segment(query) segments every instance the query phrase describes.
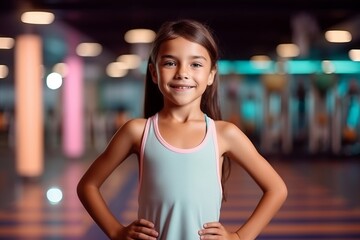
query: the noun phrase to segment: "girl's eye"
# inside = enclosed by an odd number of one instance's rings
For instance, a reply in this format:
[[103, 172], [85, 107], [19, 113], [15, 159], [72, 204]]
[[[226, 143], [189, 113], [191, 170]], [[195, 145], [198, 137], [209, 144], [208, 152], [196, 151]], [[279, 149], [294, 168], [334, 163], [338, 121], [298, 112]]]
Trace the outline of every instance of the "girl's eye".
[[164, 66], [169, 66], [169, 67], [177, 65], [176, 64], [176, 63], [172, 61], [166, 61], [168, 62], [164, 62]]
[[202, 64], [198, 63], [193, 63], [192, 66], [196, 68], [202, 67]]

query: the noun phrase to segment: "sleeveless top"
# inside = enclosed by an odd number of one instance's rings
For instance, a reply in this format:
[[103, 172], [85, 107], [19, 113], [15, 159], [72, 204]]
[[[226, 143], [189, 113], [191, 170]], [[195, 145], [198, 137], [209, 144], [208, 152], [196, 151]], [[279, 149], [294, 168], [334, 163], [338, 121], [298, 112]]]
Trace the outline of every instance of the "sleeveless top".
[[158, 240], [199, 240], [198, 231], [203, 228], [203, 224], [209, 222], [215, 222], [219, 221], [222, 196], [217, 139], [214, 121], [205, 115], [206, 127], [206, 133], [204, 139], [198, 146], [188, 149], [183, 149], [172, 146], [163, 139], [159, 131], [158, 122], [158, 113], [147, 120], [144, 135], [142, 141], [140, 157], [139, 204], [138, 217], [151, 221], [155, 224], [155, 228], [159, 233]]

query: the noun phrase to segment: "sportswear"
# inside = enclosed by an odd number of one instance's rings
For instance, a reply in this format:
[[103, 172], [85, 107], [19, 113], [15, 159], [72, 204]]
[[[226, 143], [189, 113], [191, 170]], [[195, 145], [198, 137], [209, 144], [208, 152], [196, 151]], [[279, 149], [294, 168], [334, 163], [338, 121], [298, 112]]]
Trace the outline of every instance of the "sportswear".
[[147, 119], [141, 146], [140, 158], [139, 191], [139, 201], [138, 217], [151, 221], [155, 224], [155, 228], [159, 233], [158, 240], [195, 240], [199, 239], [198, 231], [203, 228], [203, 224], [209, 222], [215, 222], [219, 221], [222, 198], [222, 192], [217, 139], [215, 125], [214, 121], [205, 114], [206, 132], [205, 136], [200, 144], [194, 148], [184, 149], [175, 147], [166, 142], [160, 133], [158, 123], [158, 113]]

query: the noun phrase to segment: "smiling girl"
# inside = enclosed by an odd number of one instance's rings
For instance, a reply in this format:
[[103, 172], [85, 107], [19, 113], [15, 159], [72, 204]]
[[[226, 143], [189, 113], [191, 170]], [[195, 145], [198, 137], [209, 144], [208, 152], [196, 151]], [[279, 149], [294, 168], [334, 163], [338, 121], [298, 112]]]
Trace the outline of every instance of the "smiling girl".
[[[146, 79], [144, 113], [144, 118], [131, 119], [118, 130], [103, 153], [97, 158], [84, 175], [78, 185], [78, 195], [83, 204], [96, 223], [100, 226], [110, 239], [142, 239], [187, 240], [205, 239], [242, 240], [255, 239], [274, 216], [286, 199], [287, 191], [285, 183], [268, 162], [258, 152], [250, 141], [240, 129], [231, 123], [221, 120], [217, 91], [219, 82], [217, 69], [218, 51], [214, 38], [206, 26], [194, 20], [182, 20], [164, 23], [159, 30], [150, 55]], [[235, 232], [230, 232], [219, 222], [221, 206], [223, 199], [223, 184], [226, 177], [226, 163], [229, 159], [241, 165], [263, 190], [263, 194], [249, 219]], [[112, 172], [131, 154], [138, 155], [140, 177], [139, 184], [139, 201], [138, 218], [127, 226], [122, 225], [111, 212], [102, 197], [99, 189]]]

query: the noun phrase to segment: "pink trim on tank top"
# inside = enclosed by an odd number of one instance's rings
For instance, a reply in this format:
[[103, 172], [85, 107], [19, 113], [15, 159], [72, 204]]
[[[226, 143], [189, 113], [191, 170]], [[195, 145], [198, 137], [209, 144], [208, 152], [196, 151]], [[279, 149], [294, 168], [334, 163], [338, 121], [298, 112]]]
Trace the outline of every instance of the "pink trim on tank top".
[[175, 152], [182, 153], [190, 153], [195, 151], [201, 148], [207, 141], [210, 135], [211, 127], [209, 126], [207, 126], [207, 130], [205, 136], [200, 144], [195, 147], [191, 148], [186, 148], [186, 149], [173, 146], [167, 142], [166, 141], [162, 136], [159, 130], [158, 121], [158, 112], [153, 119], [153, 123], [155, 127], [155, 134], [158, 139], [160, 143], [170, 150]]
[[153, 117], [147, 119], [142, 140], [141, 145], [140, 153], [139, 170], [139, 180], [138, 193], [141, 188], [142, 179], [143, 165], [144, 154], [145, 150], [145, 146], [148, 136], [150, 125], [150, 121], [154, 121], [153, 122], [155, 130], [155, 134], [158, 139], [164, 146], [173, 151], [183, 153], [189, 153], [195, 151], [200, 148], [205, 144], [207, 140], [210, 136], [211, 131], [214, 141], [214, 145], [217, 162], [216, 166], [217, 170], [218, 181], [221, 193], [222, 195], [222, 188], [220, 168], [220, 162], [218, 144], [216, 131], [215, 122], [213, 121], [208, 121], [207, 130], [206, 134], [202, 142], [197, 146], [193, 148], [185, 149], [174, 147], [166, 142], [162, 137], [159, 131], [158, 124], [157, 125], [158, 119], [158, 113]]
[[140, 152], [139, 169], [139, 183], [140, 183], [138, 187], [138, 193], [140, 190], [142, 181], [143, 165], [144, 154], [145, 150], [145, 146], [147, 139], [149, 131], [150, 123], [150, 119], [147, 119], [143, 135], [141, 145]]
[[223, 194], [222, 187], [221, 177], [220, 166], [220, 161], [218, 145], [216, 129], [215, 122], [213, 121], [209, 121], [211, 122], [209, 128], [212, 128], [212, 131], [215, 151], [217, 162], [216, 166], [217, 168], [218, 182], [220, 187], [221, 195]]

